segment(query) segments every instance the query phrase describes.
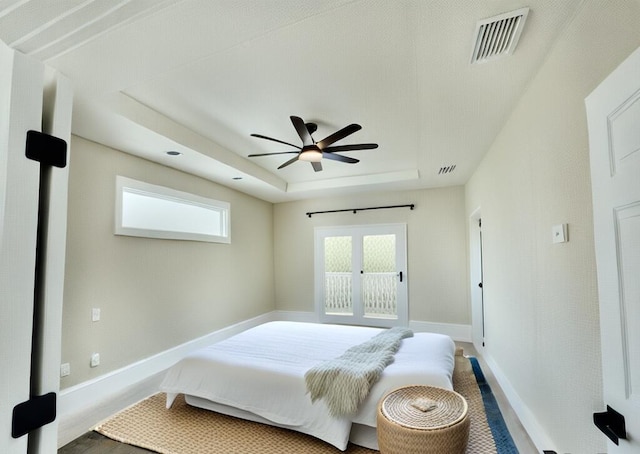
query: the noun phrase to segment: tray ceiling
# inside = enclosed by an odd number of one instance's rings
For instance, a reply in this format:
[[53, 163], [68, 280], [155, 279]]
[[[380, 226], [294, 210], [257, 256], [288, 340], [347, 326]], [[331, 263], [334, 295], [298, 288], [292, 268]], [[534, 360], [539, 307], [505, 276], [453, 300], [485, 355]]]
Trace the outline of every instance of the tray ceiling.
[[[52, 2], [44, 0], [0, 0], [0, 41], [61, 71], [73, 80], [76, 90], [73, 131], [76, 135], [189, 172], [273, 202], [361, 191], [381, 191], [438, 187], [466, 183], [555, 42], [583, 1], [441, 0], [418, 1], [286, 0], [73, 0]], [[315, 173], [308, 163], [298, 162], [278, 171], [283, 156], [247, 158], [248, 154], [291, 150], [285, 146], [251, 137], [254, 132], [298, 144], [299, 139], [288, 118], [293, 114], [318, 124], [317, 140], [351, 123], [359, 123], [363, 128], [339, 144], [377, 142], [379, 149], [342, 153], [361, 160], [355, 165], [323, 160], [324, 171]], [[508, 56], [473, 66], [470, 61], [477, 21], [528, 6], [529, 12], [516, 50]], [[182, 152], [180, 156], [167, 156], [169, 149]]]

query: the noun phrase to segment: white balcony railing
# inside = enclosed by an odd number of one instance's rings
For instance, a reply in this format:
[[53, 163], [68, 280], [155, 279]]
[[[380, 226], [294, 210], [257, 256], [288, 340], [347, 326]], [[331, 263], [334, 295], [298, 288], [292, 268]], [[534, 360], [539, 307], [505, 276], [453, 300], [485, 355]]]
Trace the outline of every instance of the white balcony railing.
[[[395, 272], [388, 273], [366, 273], [362, 275], [362, 297], [365, 316], [389, 317], [397, 315], [397, 276]], [[353, 314], [352, 291], [352, 273], [325, 273], [325, 312], [329, 314]]]
[[351, 273], [327, 273], [325, 275], [325, 312], [332, 314], [353, 314], [352, 295], [352, 277]]

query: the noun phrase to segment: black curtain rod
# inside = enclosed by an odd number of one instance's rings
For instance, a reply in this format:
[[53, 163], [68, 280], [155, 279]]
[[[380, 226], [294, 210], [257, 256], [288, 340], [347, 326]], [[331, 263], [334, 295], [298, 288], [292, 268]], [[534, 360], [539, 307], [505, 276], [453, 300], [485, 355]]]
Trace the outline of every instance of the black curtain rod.
[[348, 209], [332, 210], [311, 212], [307, 212], [306, 215], [310, 218], [315, 214], [335, 213], [340, 212], [353, 212], [354, 214], [358, 211], [373, 210], [384, 209], [399, 208], [403, 208], [407, 207], [413, 210], [415, 205], [413, 204], [408, 204], [404, 205], [382, 206], [376, 207], [360, 208]]

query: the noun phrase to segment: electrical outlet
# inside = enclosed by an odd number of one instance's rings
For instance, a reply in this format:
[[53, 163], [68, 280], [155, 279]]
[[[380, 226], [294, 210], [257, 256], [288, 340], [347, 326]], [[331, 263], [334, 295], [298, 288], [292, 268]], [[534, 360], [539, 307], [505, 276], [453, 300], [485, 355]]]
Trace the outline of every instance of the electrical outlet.
[[70, 363], [62, 363], [60, 367], [60, 377], [62, 377], [69, 376], [71, 372], [70, 369]]
[[100, 363], [100, 354], [98, 353], [94, 353], [91, 355], [90, 366], [93, 367], [97, 367]]
[[95, 322], [99, 321], [101, 316], [101, 312], [100, 308], [92, 308], [92, 321]]

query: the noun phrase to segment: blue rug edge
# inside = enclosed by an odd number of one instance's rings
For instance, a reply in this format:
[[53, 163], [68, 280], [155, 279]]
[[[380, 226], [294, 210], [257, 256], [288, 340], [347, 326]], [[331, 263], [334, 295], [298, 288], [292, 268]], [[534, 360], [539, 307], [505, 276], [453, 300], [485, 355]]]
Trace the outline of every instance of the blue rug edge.
[[495, 441], [498, 454], [518, 454], [518, 451], [507, 427], [494, 395], [489, 385], [486, 380], [478, 361], [476, 357], [469, 357], [476, 380], [482, 396], [488, 423]]

